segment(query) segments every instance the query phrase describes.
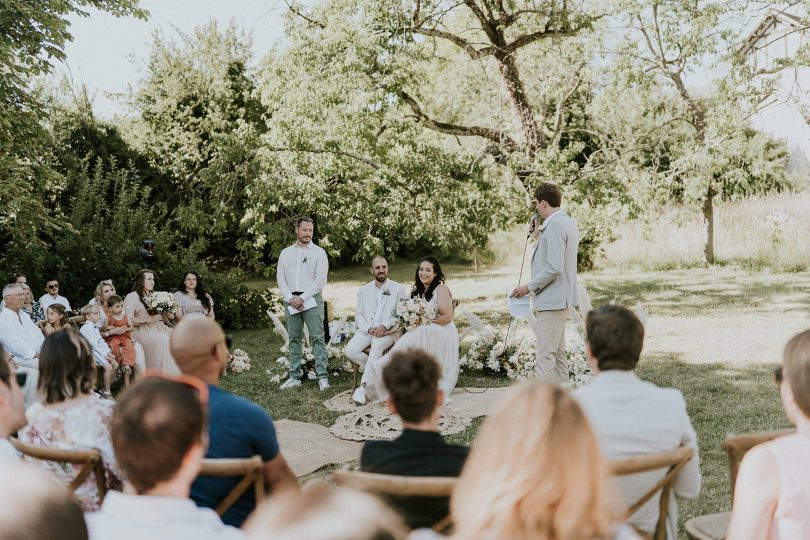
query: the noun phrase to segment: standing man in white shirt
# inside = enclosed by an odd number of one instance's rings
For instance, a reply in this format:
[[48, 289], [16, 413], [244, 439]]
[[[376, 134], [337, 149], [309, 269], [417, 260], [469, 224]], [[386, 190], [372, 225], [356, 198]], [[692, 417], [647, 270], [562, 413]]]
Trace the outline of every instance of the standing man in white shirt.
[[63, 305], [67, 311], [73, 311], [68, 300], [63, 296], [59, 295], [59, 282], [55, 279], [51, 279], [46, 282], [45, 287], [46, 293], [40, 297], [39, 302], [44, 312], [51, 304], [58, 303]]
[[326, 252], [312, 241], [314, 222], [310, 217], [299, 218], [296, 224], [296, 243], [282, 250], [277, 265], [277, 282], [281, 293], [287, 304], [285, 318], [289, 339], [288, 353], [290, 361], [289, 379], [282, 384], [280, 388], [285, 390], [301, 386], [302, 368], [302, 349], [303, 329], [306, 324], [316, 366], [316, 372], [320, 390], [328, 390], [327, 352], [324, 337], [324, 305], [321, 293], [327, 281], [328, 263]]
[[[357, 326], [357, 331], [345, 347], [344, 353], [353, 362], [364, 367], [369, 360], [374, 361], [380, 358], [394, 343], [398, 336], [398, 319], [396, 315], [396, 307], [402, 292], [402, 285], [388, 278], [388, 266], [386, 258], [382, 256], [377, 256], [372, 259], [370, 270], [375, 279], [359, 288], [358, 292], [355, 319]], [[366, 403], [366, 371], [361, 384], [355, 391], [351, 399], [361, 405]], [[363, 351], [370, 346], [368, 355]]]
[[[577, 307], [577, 253], [579, 241], [579, 233], [576, 223], [561, 209], [562, 193], [557, 185], [548, 182], [539, 184], [535, 191], [534, 200], [536, 211], [544, 221], [539, 230], [540, 236], [535, 246], [531, 263], [531, 278], [528, 284], [517, 287], [512, 293], [513, 297], [519, 298], [528, 294], [532, 294], [532, 307], [535, 316], [531, 322], [537, 338], [536, 360], [536, 370], [539, 377], [554, 383], [566, 383], [569, 378], [565, 347], [565, 327], [571, 307]], [[536, 225], [533, 220], [531, 233], [536, 233]]]
[[20, 284], [15, 283], [6, 285], [3, 289], [3, 297], [6, 305], [0, 311], [0, 343], [11, 357], [11, 361], [17, 372], [26, 374], [26, 382], [24, 390], [26, 404], [30, 406], [36, 399], [36, 389], [39, 372], [39, 354], [44, 338], [41, 331], [25, 312], [21, 310], [25, 300], [25, 291]]

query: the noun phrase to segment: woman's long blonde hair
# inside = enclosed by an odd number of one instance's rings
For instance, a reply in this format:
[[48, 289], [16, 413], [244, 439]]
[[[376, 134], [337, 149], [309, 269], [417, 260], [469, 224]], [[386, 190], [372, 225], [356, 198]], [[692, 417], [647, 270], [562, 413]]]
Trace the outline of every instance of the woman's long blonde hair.
[[607, 506], [607, 470], [591, 428], [581, 408], [566, 391], [546, 383], [534, 382], [524, 384], [512, 389], [483, 424], [451, 499], [451, 510], [457, 537], [465, 539], [556, 540], [580, 540], [612, 537], [617, 520]]

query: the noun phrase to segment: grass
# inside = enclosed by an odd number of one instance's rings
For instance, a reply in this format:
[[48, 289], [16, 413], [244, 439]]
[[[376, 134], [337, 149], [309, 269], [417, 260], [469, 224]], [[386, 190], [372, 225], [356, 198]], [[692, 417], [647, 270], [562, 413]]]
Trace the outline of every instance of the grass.
[[[727, 459], [719, 444], [727, 434], [788, 427], [772, 375], [773, 364], [761, 361], [776, 359], [785, 339], [775, 331], [787, 325], [779, 317], [793, 316], [792, 323], [807, 326], [806, 315], [810, 302], [804, 293], [810, 286], [810, 277], [797, 274], [782, 274], [727, 267], [664, 272], [610, 271], [580, 276], [590, 291], [594, 306], [613, 300], [628, 305], [642, 302], [652, 313], [638, 375], [659, 385], [679, 388], [684, 394], [692, 421], [698, 435], [704, 485], [697, 500], [680, 502], [680, 523], [691, 517], [730, 509], [730, 498]], [[224, 387], [259, 403], [278, 419], [285, 418], [330, 426], [340, 414], [326, 410], [321, 403], [335, 394], [350, 388], [353, 379], [349, 372], [330, 377], [331, 389], [321, 394], [314, 383], [304, 385], [301, 391], [281, 394], [265, 372], [268, 367], [278, 372], [275, 362], [282, 344], [280, 337], [268, 330], [234, 332], [234, 346], [248, 351], [253, 361], [251, 372], [225, 377]], [[468, 292], [462, 297], [464, 307], [482, 316], [485, 320], [505, 326], [507, 319], [498, 315], [501, 278], [515, 270], [483, 265], [477, 269], [458, 265], [448, 265], [447, 274], [451, 289]], [[724, 360], [696, 358], [696, 352], [710, 350], [718, 339], [713, 321], [723, 322], [732, 327], [731, 339], [744, 349], [753, 349], [747, 356], [734, 354]], [[350, 291], [366, 279], [365, 268], [341, 269], [330, 278], [330, 285]], [[458, 385], [475, 387], [507, 385], [509, 380], [475, 374], [462, 374]], [[479, 418], [465, 431], [449, 438], [453, 442], [471, 445], [482, 422]], [[764, 337], [770, 342], [746, 344], [749, 332], [744, 324], [765, 327]], [[683, 350], [674, 351], [660, 334], [673, 329]], [[713, 322], [687, 332], [682, 325], [697, 319]], [[404, 275], [414, 266], [398, 262], [393, 270]], [[759, 354], [760, 348], [767, 346], [777, 352], [767, 355]], [[332, 468], [325, 468], [312, 476], [325, 476]], [[734, 343], [727, 343], [722, 349], [733, 347]]]

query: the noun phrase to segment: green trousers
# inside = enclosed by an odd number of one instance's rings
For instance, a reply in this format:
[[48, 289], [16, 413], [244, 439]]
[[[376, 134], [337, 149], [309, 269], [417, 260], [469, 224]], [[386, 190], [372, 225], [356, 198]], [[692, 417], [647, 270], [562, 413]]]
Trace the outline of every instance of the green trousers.
[[315, 360], [317, 379], [324, 379], [328, 377], [327, 366], [328, 362], [326, 346], [324, 338], [324, 305], [321, 293], [314, 295], [317, 306], [308, 310], [291, 315], [288, 310], [285, 316], [285, 320], [289, 338], [288, 352], [290, 361], [289, 374], [290, 378], [299, 379], [303, 375], [302, 366], [302, 349], [303, 329], [305, 324], [309, 334], [309, 338]]

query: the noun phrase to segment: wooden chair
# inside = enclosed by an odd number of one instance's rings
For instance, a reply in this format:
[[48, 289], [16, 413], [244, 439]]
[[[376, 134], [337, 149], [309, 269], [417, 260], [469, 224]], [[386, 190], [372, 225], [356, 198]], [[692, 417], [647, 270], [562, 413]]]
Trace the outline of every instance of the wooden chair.
[[74, 327], [79, 328], [86, 320], [85, 316], [81, 315], [75, 315], [77, 316], [72, 316], [68, 318], [68, 322], [74, 326]]
[[[791, 433], [795, 433], [795, 430], [777, 430], [738, 435], [728, 434], [722, 443], [722, 447], [727, 454], [729, 465], [729, 475], [732, 503], [736, 484], [736, 480], [741, 460], [750, 449], [757, 445]], [[731, 515], [730, 511], [699, 516], [688, 520], [685, 525], [687, 536], [693, 540], [721, 540], [725, 538]]]
[[654, 535], [651, 537], [655, 540], [667, 540], [667, 530], [666, 526], [669, 500], [674, 482], [678, 474], [695, 453], [691, 447], [681, 447], [671, 451], [609, 462], [609, 469], [614, 476], [621, 476], [656, 470], [657, 469], [668, 468], [667, 473], [654, 485], [636, 501], [628, 507], [624, 515], [625, 521], [656, 495], [660, 491], [659, 510], [659, 517]]
[[[458, 481], [458, 477], [422, 477], [406, 476], [371, 473], [353, 470], [347, 466], [333, 472], [333, 477], [337, 485], [352, 488], [376, 495], [400, 497], [450, 497]], [[451, 525], [450, 516], [447, 516], [432, 526], [434, 531], [443, 531]]]
[[221, 517], [243, 495], [252, 484], [254, 488], [256, 503], [260, 503], [265, 497], [264, 464], [259, 454], [250, 458], [240, 459], [204, 459], [198, 477], [243, 477], [230, 492], [219, 504], [215, 510]]
[[96, 485], [99, 496], [99, 502], [103, 501], [107, 491], [106, 476], [100, 451], [96, 449], [84, 450], [69, 450], [32, 445], [21, 441], [16, 438], [10, 438], [11, 443], [17, 451], [25, 456], [45, 461], [50, 461], [62, 463], [69, 463], [82, 465], [81, 469], [75, 478], [66, 487], [72, 494], [85, 482], [91, 473], [95, 475]]

